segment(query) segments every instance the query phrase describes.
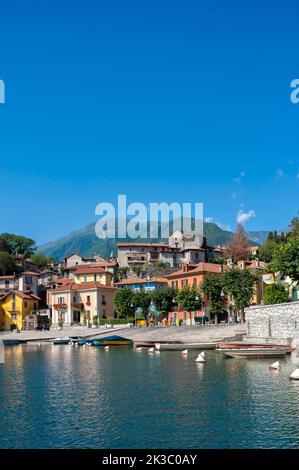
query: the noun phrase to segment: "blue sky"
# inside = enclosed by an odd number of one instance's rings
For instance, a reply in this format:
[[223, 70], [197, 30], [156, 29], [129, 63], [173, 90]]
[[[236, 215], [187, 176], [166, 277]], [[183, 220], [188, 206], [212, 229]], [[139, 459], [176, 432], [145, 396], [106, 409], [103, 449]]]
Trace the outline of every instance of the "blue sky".
[[299, 77], [298, 26], [299, 5], [296, 1], [275, 2], [249, 1], [125, 1], [12, 1], [0, 6], [0, 77], [6, 84], [6, 103], [0, 106], [1, 209], [0, 230], [32, 236], [39, 243], [49, 241], [96, 220], [94, 211], [97, 204], [104, 201], [115, 203], [118, 194], [127, 194], [128, 202], [204, 202], [204, 216], [226, 227], [235, 228], [238, 213], [249, 230], [285, 228], [298, 209], [299, 171], [298, 138], [299, 106], [290, 103], [290, 81]]

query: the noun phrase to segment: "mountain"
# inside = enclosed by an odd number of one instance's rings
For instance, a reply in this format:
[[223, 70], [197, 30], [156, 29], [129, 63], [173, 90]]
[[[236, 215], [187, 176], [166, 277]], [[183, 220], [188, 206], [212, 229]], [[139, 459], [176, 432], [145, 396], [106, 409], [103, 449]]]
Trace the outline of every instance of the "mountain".
[[[75, 252], [79, 253], [83, 256], [91, 256], [96, 253], [104, 257], [109, 257], [112, 251], [116, 256], [117, 252], [116, 242], [121, 241], [129, 241], [129, 239], [99, 239], [95, 233], [95, 224], [93, 223], [79, 230], [73, 232], [52, 242], [44, 244], [38, 247], [38, 251], [42, 252], [49, 256], [53, 256], [58, 260], [62, 260], [67, 256]], [[215, 224], [213, 223], [204, 222], [204, 233], [208, 240], [208, 244], [212, 246], [225, 245], [231, 238], [233, 234], [232, 232], [223, 230]], [[260, 244], [259, 239], [269, 232], [249, 232], [252, 244]], [[146, 239], [146, 241], [157, 241], [157, 240]], [[164, 239], [159, 239], [158, 241], [166, 241]], [[141, 239], [135, 241], [145, 241]]]
[[258, 245], [260, 245], [264, 243], [266, 241], [269, 231], [248, 231], [247, 233], [250, 240], [254, 242]]

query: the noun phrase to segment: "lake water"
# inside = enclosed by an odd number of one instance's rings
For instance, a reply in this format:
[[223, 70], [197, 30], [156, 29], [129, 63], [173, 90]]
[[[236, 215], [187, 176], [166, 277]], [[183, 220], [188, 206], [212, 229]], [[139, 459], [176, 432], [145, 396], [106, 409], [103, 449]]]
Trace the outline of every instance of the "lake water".
[[163, 352], [154, 355], [129, 349], [116, 348], [106, 352], [101, 348], [92, 347], [84, 349], [67, 346], [27, 344], [18, 346], [5, 347], [6, 363], [0, 365], [0, 419], [1, 427], [0, 448], [294, 448], [299, 447], [299, 382], [289, 381], [288, 377], [295, 367], [289, 360], [283, 363], [281, 372], [269, 371], [268, 366], [274, 360], [226, 359], [213, 351], [206, 352], [207, 362], [203, 364], [195, 364], [196, 353], [189, 354], [187, 358], [176, 352]]

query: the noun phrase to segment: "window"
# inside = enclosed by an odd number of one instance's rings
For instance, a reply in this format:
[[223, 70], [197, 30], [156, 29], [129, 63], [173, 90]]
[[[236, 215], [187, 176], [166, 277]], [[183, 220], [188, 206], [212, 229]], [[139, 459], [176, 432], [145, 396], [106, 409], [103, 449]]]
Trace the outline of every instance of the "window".
[[76, 275], [77, 280], [80, 280], [80, 275]]
[[97, 276], [98, 275], [94, 274], [94, 279], [95, 283], [97, 279]]
[[14, 312], [11, 316], [12, 321], [13, 320], [16, 320], [16, 316], [17, 317], [15, 313]]
[[87, 275], [84, 275], [84, 282], [87, 282]]
[[193, 278], [193, 286], [196, 287], [197, 285], [197, 279], [195, 278]]
[[105, 295], [102, 295], [102, 304], [105, 305], [106, 305]]
[[24, 301], [24, 307], [27, 308], [27, 301]]
[[59, 305], [60, 304], [64, 304], [64, 297], [59, 297], [58, 300]]

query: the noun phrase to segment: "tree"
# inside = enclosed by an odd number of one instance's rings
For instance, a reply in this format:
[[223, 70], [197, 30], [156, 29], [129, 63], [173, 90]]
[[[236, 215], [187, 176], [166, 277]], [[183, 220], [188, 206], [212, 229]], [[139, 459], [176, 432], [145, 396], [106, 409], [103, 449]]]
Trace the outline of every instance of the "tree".
[[163, 318], [167, 317], [169, 312], [172, 310], [175, 305], [176, 301], [176, 297], [177, 291], [174, 289], [170, 287], [163, 287], [153, 291], [152, 296], [152, 300], [156, 310], [157, 310]]
[[13, 256], [12, 256], [8, 253], [4, 251], [0, 251], [0, 274], [3, 275], [12, 275], [14, 272], [18, 271], [18, 267], [15, 265], [15, 261]]
[[115, 309], [121, 318], [131, 317], [135, 314], [136, 306], [136, 296], [134, 291], [129, 287], [119, 288], [116, 293], [113, 301]]
[[242, 318], [244, 321], [244, 309], [249, 306], [252, 300], [254, 293], [254, 288], [258, 280], [257, 276], [247, 269], [243, 269], [233, 268], [228, 271], [224, 272], [222, 276], [223, 290], [226, 294], [231, 296], [234, 302], [236, 307], [242, 314]]
[[270, 304], [274, 304], [288, 302], [289, 300], [289, 294], [286, 289], [282, 284], [274, 284], [270, 285], [267, 285], [265, 291], [265, 304], [269, 305]]
[[270, 268], [274, 272], [279, 271], [282, 276], [289, 276], [293, 282], [299, 281], [299, 237], [295, 238], [291, 238], [288, 242], [284, 244], [278, 245], [274, 252], [273, 257]]
[[53, 258], [48, 258], [44, 253], [38, 252], [40, 253], [36, 253], [30, 256], [31, 261], [37, 265], [38, 267], [42, 268], [53, 262]]
[[291, 236], [292, 238], [296, 238], [299, 237], [299, 218], [297, 217], [293, 217], [291, 221]]
[[222, 276], [218, 274], [212, 274], [204, 278], [202, 286], [202, 290], [208, 297], [208, 304], [209, 312], [215, 315], [218, 321], [218, 313], [222, 312], [225, 305], [225, 296], [222, 290], [223, 287], [222, 282]]
[[265, 242], [259, 249], [259, 259], [267, 263], [270, 263], [272, 259], [273, 255], [274, 252], [278, 245], [276, 241], [272, 238], [270, 239], [268, 238]]
[[24, 254], [28, 256], [29, 256], [34, 252], [36, 248], [36, 244], [34, 240], [20, 235], [11, 234], [7, 233], [4, 233], [0, 234], [0, 239], [5, 241], [7, 245], [9, 253], [13, 255], [20, 254]]
[[228, 244], [225, 250], [225, 257], [228, 259], [232, 259], [233, 263], [244, 260], [248, 259], [250, 253], [249, 246], [250, 246], [247, 234], [242, 225], [238, 224], [236, 231], [232, 238]]
[[143, 291], [142, 291], [135, 293], [135, 304], [138, 309], [138, 306], [141, 310], [143, 315], [145, 316], [148, 314], [152, 299], [151, 293]]
[[177, 292], [177, 301], [179, 306], [190, 314], [190, 325], [192, 322], [191, 312], [197, 310], [201, 309], [202, 305], [202, 301], [199, 290], [194, 287], [189, 287], [191, 286], [187, 285]]

